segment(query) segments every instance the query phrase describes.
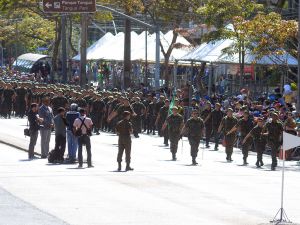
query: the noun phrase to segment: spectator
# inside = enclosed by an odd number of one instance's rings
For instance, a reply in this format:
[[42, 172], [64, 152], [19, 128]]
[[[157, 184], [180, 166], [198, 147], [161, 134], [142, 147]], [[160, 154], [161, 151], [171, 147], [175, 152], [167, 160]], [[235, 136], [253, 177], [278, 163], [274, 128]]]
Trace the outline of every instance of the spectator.
[[43, 119], [41, 125], [40, 131], [41, 137], [41, 158], [47, 158], [47, 156], [49, 152], [49, 145], [51, 137], [51, 131], [53, 127], [53, 113], [51, 107], [49, 106], [50, 104], [50, 98], [48, 97], [44, 97], [42, 106], [39, 109], [39, 113], [38, 111], [39, 117]]
[[83, 163], [82, 148], [83, 145], [86, 145], [87, 154], [87, 158], [88, 168], [89, 168], [93, 167], [91, 159], [92, 156], [91, 151], [91, 146], [90, 137], [93, 124], [91, 119], [86, 116], [86, 110], [83, 108], [81, 108], [79, 112], [80, 113], [80, 117], [75, 120], [73, 125], [74, 127], [75, 133], [77, 130], [81, 130], [81, 134], [78, 138], [78, 161], [79, 165], [78, 168], [82, 168]]
[[68, 150], [68, 158], [69, 163], [75, 163], [76, 159], [77, 150], [78, 146], [78, 138], [74, 135], [73, 130], [73, 126], [74, 122], [78, 117], [79, 119], [79, 113], [77, 112], [78, 106], [77, 104], [73, 103], [70, 107], [70, 111], [66, 113], [67, 128], [67, 132]]
[[38, 115], [38, 106], [36, 103], [32, 103], [30, 107], [30, 109], [28, 113], [29, 129], [30, 137], [30, 141], [28, 153], [28, 157], [29, 159], [33, 159], [34, 157], [34, 149], [37, 141], [39, 128], [40, 128], [39, 123], [41, 123], [43, 121]]
[[55, 149], [58, 153], [58, 160], [59, 162], [63, 162], [64, 160], [64, 156], [66, 144], [66, 126], [67, 124], [65, 116], [65, 109], [61, 107], [57, 111], [58, 114], [54, 117], [55, 135]]

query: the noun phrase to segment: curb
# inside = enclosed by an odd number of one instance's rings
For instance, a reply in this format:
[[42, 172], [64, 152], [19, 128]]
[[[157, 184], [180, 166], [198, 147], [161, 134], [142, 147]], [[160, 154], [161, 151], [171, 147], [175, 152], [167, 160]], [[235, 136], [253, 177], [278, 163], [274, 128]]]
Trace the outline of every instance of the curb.
[[[15, 148], [24, 152], [27, 152], [28, 154], [28, 150], [17, 145], [13, 144], [10, 143], [2, 140], [0, 140], [0, 143], [11, 147]], [[41, 154], [34, 152], [35, 155], [41, 156]]]

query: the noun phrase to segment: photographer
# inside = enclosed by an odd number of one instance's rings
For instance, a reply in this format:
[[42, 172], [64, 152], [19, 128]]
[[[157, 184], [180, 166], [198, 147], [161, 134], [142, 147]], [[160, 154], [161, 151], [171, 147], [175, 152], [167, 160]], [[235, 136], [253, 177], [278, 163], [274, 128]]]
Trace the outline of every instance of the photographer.
[[82, 152], [82, 146], [86, 144], [87, 155], [87, 159], [88, 167], [90, 168], [94, 166], [92, 166], [91, 157], [92, 157], [91, 150], [91, 145], [90, 138], [93, 124], [91, 119], [86, 116], [86, 110], [83, 108], [79, 109], [80, 117], [75, 120], [73, 125], [75, 134], [78, 138], [78, 156], [79, 168], [82, 168], [83, 161]]
[[38, 115], [38, 106], [36, 103], [32, 103], [30, 107], [30, 111], [28, 113], [29, 129], [30, 137], [30, 141], [28, 153], [29, 154], [28, 157], [29, 159], [33, 159], [34, 157], [34, 148], [36, 144], [38, 136], [38, 132], [40, 127], [39, 124], [40, 123], [43, 121]]

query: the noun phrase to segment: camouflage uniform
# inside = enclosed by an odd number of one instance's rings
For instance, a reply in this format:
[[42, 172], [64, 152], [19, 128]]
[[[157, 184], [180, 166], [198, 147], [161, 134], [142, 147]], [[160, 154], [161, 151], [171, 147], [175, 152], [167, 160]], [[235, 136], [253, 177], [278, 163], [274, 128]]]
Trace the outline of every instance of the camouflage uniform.
[[137, 115], [132, 118], [133, 130], [133, 132], [135, 137], [139, 137], [139, 135], [137, 134], [141, 133], [142, 125], [142, 117], [145, 110], [145, 107], [143, 103], [139, 102], [136, 102], [132, 104], [133, 111]]
[[191, 118], [187, 121], [185, 126], [189, 142], [189, 143], [191, 147], [191, 155], [193, 162], [193, 164], [196, 164], [196, 159], [201, 138], [202, 138], [202, 133], [204, 128], [204, 124], [203, 120], [199, 117], [195, 119], [193, 118]]
[[121, 164], [124, 151], [125, 149], [127, 167], [129, 167], [131, 162], [131, 138], [130, 133], [132, 129], [132, 125], [130, 121], [125, 119], [119, 121], [116, 126], [116, 132], [119, 133], [118, 148], [118, 152], [117, 161], [119, 165], [119, 169]]
[[209, 143], [212, 132], [212, 124], [211, 109], [206, 109], [201, 113], [201, 117], [205, 123], [205, 133], [206, 143], [206, 147], [209, 147]]
[[260, 127], [257, 125], [250, 131], [250, 135], [252, 136], [254, 143], [255, 149], [257, 153], [257, 159], [256, 166], [259, 167], [264, 165], [263, 162], [263, 154], [265, 150], [266, 140], [266, 138], [263, 134], [262, 136], [263, 128], [264, 127]]
[[225, 150], [226, 152], [226, 160], [231, 161], [232, 161], [232, 156], [234, 143], [236, 139], [236, 132], [232, 132], [231, 134], [227, 135], [228, 132], [236, 125], [237, 125], [238, 121], [236, 117], [230, 117], [226, 116], [222, 119], [221, 124], [222, 125], [224, 132], [224, 136], [226, 144]]
[[170, 115], [167, 119], [166, 121], [168, 126], [168, 132], [170, 140], [170, 150], [172, 154], [173, 158], [173, 160], [176, 160], [176, 155], [178, 147], [178, 142], [180, 138], [181, 134], [181, 130], [183, 122], [183, 117], [179, 114], [175, 115]]
[[[243, 118], [239, 120], [238, 125], [238, 126], [240, 130], [241, 136], [241, 140], [245, 140], [244, 139], [247, 135], [252, 129], [254, 125], [253, 126], [253, 122], [249, 117], [247, 120], [243, 120], [245, 119]], [[246, 142], [242, 145], [242, 151], [244, 164], [247, 164], [248, 153], [250, 148], [252, 144], [252, 139], [250, 138], [248, 138]]]
[[273, 122], [268, 122], [265, 126], [265, 130], [267, 130], [268, 134], [267, 140], [268, 144], [268, 145], [271, 149], [272, 165], [271, 164], [272, 169], [276, 169], [274, 168], [277, 167], [277, 154], [279, 151], [281, 143], [281, 137], [283, 130], [283, 126], [281, 122], [279, 121], [275, 121], [277, 122], [271, 121]]

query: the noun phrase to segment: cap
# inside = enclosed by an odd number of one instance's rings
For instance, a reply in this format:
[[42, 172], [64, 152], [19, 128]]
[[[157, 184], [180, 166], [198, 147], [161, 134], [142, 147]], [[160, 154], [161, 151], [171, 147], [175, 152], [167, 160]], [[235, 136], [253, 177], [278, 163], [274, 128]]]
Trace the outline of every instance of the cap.
[[232, 108], [228, 108], [227, 111], [232, 111], [233, 113], [233, 109]]
[[261, 117], [258, 117], [257, 120], [257, 122], [261, 122], [265, 120]]
[[172, 110], [176, 109], [174, 110], [178, 110], [178, 107], [174, 106], [173, 105]]

